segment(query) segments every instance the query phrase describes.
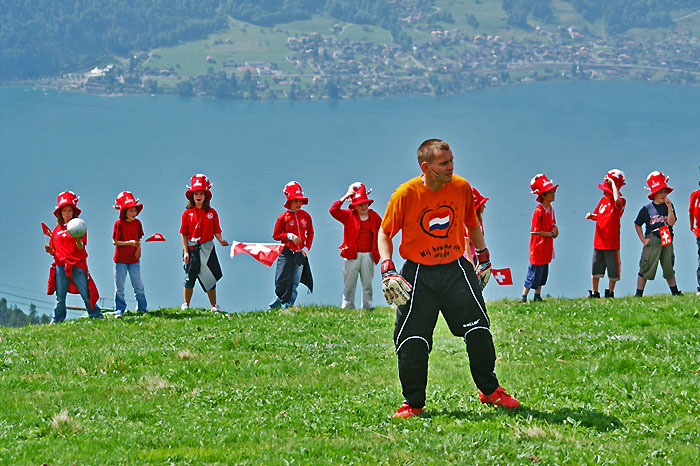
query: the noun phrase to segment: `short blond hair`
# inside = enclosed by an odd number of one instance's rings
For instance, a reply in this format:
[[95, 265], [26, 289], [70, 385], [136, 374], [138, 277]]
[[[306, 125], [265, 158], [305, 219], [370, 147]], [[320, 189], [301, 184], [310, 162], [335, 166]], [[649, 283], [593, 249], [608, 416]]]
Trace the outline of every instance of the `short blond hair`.
[[423, 162], [431, 163], [434, 159], [435, 155], [435, 151], [440, 150], [445, 151], [449, 151], [450, 147], [448, 143], [443, 140], [439, 139], [428, 139], [421, 144], [418, 149], [417, 154], [417, 159], [420, 166]]

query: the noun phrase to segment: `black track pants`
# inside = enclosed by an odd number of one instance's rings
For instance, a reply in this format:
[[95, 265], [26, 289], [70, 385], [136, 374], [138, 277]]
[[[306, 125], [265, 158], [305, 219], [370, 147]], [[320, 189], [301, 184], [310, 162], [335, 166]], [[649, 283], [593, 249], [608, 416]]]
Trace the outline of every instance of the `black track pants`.
[[472, 377], [477, 387], [484, 393], [491, 394], [499, 385], [494, 369], [496, 356], [492, 337], [489, 329], [490, 325], [480, 287], [472, 265], [461, 256], [457, 261], [446, 264], [428, 266], [409, 261], [404, 264], [401, 274], [413, 287], [411, 298], [407, 304], [398, 307], [394, 333], [394, 338], [398, 359], [399, 376], [405, 400], [414, 408], [422, 408], [425, 404], [428, 364], [428, 356], [433, 344], [432, 336], [440, 310], [452, 333], [465, 339]]

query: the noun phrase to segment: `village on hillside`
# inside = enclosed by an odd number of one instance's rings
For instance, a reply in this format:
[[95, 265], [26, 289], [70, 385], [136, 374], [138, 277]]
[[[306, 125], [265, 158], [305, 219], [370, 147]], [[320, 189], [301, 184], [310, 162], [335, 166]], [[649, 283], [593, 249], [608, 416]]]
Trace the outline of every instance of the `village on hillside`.
[[[644, 80], [678, 84], [695, 85], [700, 81], [700, 39], [689, 33], [668, 34], [662, 39], [644, 42], [625, 36], [612, 36], [602, 40], [572, 26], [558, 25], [538, 26], [528, 35], [507, 38], [496, 35], [467, 35], [457, 29], [435, 29], [429, 31], [429, 40], [414, 43], [407, 34], [386, 42], [352, 40], [337, 36], [343, 25], [336, 24], [325, 34], [311, 32], [287, 36], [286, 54], [280, 61], [248, 60], [237, 62], [234, 54], [218, 63], [213, 56], [205, 54], [193, 58], [209, 65], [207, 72], [194, 75], [181, 74], [177, 65], [155, 68], [152, 64], [157, 53], [144, 53], [91, 70], [42, 81], [41, 85], [100, 94], [162, 93], [223, 98], [261, 99], [307, 99], [402, 95], [447, 95], [511, 83], [553, 79]], [[232, 39], [214, 39], [212, 47], [231, 45]]]

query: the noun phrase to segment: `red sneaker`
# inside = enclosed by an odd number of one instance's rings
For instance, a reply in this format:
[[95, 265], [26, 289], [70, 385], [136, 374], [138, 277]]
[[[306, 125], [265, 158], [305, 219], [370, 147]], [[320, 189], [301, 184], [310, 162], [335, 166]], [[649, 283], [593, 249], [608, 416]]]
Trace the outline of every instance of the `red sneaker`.
[[407, 418], [415, 416], [420, 414], [424, 412], [424, 408], [414, 408], [407, 404], [408, 403], [403, 403], [402, 405], [393, 415], [394, 418]]
[[503, 387], [499, 386], [493, 393], [489, 395], [484, 395], [479, 389], [479, 397], [482, 403], [488, 404], [492, 404], [498, 406], [502, 406], [508, 408], [514, 408], [519, 407], [520, 403], [517, 399], [506, 393]]

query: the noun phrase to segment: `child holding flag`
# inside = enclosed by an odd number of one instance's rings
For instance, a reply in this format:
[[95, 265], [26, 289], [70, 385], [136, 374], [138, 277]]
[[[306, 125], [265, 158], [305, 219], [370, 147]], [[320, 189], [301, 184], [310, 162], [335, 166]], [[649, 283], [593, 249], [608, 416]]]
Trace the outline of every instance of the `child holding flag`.
[[554, 257], [553, 240], [559, 233], [552, 204], [555, 199], [557, 186], [543, 174], [537, 174], [530, 182], [532, 193], [537, 195], [538, 204], [534, 211], [531, 226], [529, 249], [530, 266], [527, 273], [520, 303], [525, 303], [530, 289], [535, 288], [534, 301], [542, 301], [541, 290], [546, 283], [548, 275], [548, 266]]
[[287, 308], [294, 305], [297, 295], [297, 288], [300, 283], [304, 283], [311, 291], [313, 286], [307, 254], [313, 242], [314, 232], [311, 217], [307, 212], [301, 209], [302, 205], [308, 204], [308, 198], [304, 196], [300, 183], [291, 180], [285, 187], [283, 191], [286, 201], [284, 206], [287, 210], [277, 218], [273, 233], [273, 239], [281, 242], [285, 246], [278, 258], [275, 275], [275, 289], [276, 299], [268, 306], [272, 309], [280, 307]]
[[[641, 208], [634, 222], [638, 236], [643, 245], [638, 274], [636, 297], [642, 297], [646, 282], [654, 279], [659, 262], [672, 294], [676, 296], [683, 295], [677, 288], [674, 269], [675, 256], [673, 245], [673, 226], [676, 222], [675, 209], [667, 195], [674, 190], [667, 185], [668, 179], [662, 172], [654, 171], [648, 175], [646, 189], [650, 191], [648, 198], [653, 201]], [[642, 225], [646, 227], [642, 235]]]
[[117, 196], [114, 208], [120, 211], [119, 217], [114, 225], [112, 238], [115, 246], [114, 264], [115, 302], [114, 317], [121, 318], [126, 309], [126, 303], [124, 293], [124, 286], [127, 272], [129, 274], [137, 303], [137, 312], [147, 313], [147, 303], [140, 271], [141, 239], [144, 235], [141, 223], [136, 217], [143, 209], [143, 205], [138, 203], [131, 192], [123, 191]]
[[619, 190], [625, 185], [625, 174], [620, 170], [614, 169], [607, 172], [603, 182], [597, 186], [605, 192], [593, 213], [587, 213], [586, 218], [596, 222], [592, 268], [592, 290], [589, 290], [589, 298], [600, 298], [599, 283], [607, 268], [609, 285], [605, 292], [605, 298], [614, 298], [614, 287], [620, 276], [620, 262], [619, 258], [620, 240], [620, 218], [624, 211], [626, 203]]
[[213, 241], [214, 237], [223, 246], [229, 246], [228, 242], [222, 238], [218, 214], [210, 205], [212, 184], [204, 174], [197, 174], [191, 177], [191, 184], [185, 193], [188, 203], [182, 217], [182, 221], [180, 230], [183, 248], [183, 259], [185, 272], [184, 297], [185, 302], [181, 306], [182, 311], [188, 309], [192, 298], [195, 281], [198, 280], [201, 286], [207, 293], [211, 306], [211, 310], [221, 312], [221, 307], [217, 304], [216, 287], [217, 281], [223, 276]]

